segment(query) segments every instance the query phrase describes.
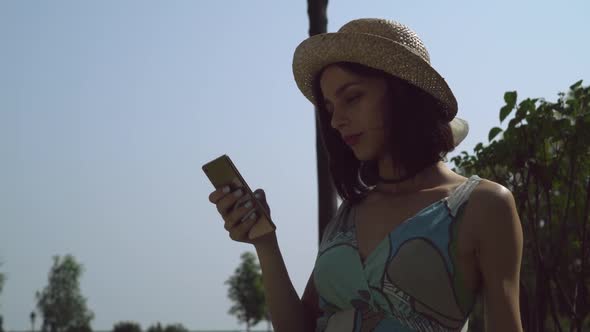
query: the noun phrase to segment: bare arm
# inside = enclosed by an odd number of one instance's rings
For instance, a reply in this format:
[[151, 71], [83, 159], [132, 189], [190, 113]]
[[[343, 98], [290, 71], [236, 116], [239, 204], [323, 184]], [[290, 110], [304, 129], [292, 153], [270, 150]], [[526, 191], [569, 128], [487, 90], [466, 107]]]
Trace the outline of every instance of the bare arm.
[[273, 232], [269, 237], [268, 241], [260, 242], [255, 245], [262, 271], [266, 301], [270, 311], [271, 319], [274, 330], [278, 332], [285, 332], [294, 331], [298, 332], [307, 331], [313, 331], [315, 323], [308, 310], [296, 292], [290, 279], [277, 242], [276, 236]]
[[495, 183], [496, 187], [483, 192], [481, 197], [483, 202], [481, 213], [481, 235], [479, 241], [479, 266], [483, 279], [485, 331], [522, 332], [519, 304], [519, 282], [523, 243], [523, 233], [513, 196], [509, 190]]
[[317, 319], [322, 313], [319, 307], [319, 297], [317, 293], [313, 279], [313, 271], [312, 271], [302, 297], [302, 301], [308, 317], [310, 318], [310, 326], [309, 331], [315, 331]]
[[[263, 283], [266, 300], [271, 316], [271, 321], [276, 332], [301, 332], [312, 331], [314, 321], [296, 292], [288, 275], [278, 244], [275, 231], [253, 240], [249, 238], [248, 233], [255, 223], [256, 219], [244, 219], [249, 215], [257, 216], [252, 212], [256, 208], [245, 204], [235, 205], [241, 200], [254, 198], [235, 194], [240, 192], [240, 188], [234, 188], [233, 193], [229, 187], [219, 187], [209, 195], [209, 201], [215, 204], [217, 209], [224, 221], [224, 227], [229, 233], [230, 238], [235, 241], [250, 243], [255, 246], [262, 271]], [[271, 210], [266, 201], [265, 192], [261, 189], [256, 189], [255, 198], [260, 200], [269, 215]]]

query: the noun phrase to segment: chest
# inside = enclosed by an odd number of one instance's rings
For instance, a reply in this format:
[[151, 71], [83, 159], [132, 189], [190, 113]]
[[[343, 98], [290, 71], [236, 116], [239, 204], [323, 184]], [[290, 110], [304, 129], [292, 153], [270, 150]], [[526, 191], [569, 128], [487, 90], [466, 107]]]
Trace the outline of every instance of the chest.
[[[447, 209], [443, 200], [450, 192], [445, 190], [421, 195], [379, 202], [368, 200], [359, 204], [356, 209], [354, 221], [356, 241], [360, 258], [363, 263], [379, 246], [391, 234], [407, 229], [409, 223], [415, 229], [421, 229], [418, 223], [427, 221], [419, 218], [425, 216], [446, 214]], [[480, 280], [477, 265], [476, 256], [475, 233], [474, 220], [477, 216], [468, 209], [467, 201], [453, 220], [452, 239], [455, 252], [454, 257], [458, 268], [464, 277], [466, 286], [473, 290], [477, 289]], [[449, 236], [445, 229], [436, 230], [438, 236]], [[395, 235], [390, 238], [396, 240]]]

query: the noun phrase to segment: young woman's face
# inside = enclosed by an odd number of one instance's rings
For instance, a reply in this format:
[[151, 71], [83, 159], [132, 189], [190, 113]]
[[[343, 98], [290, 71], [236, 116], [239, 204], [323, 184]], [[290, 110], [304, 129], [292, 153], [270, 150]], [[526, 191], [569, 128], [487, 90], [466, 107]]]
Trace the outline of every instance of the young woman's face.
[[336, 65], [330, 65], [324, 70], [320, 79], [320, 85], [324, 100], [326, 112], [332, 113], [331, 126], [338, 131], [342, 139], [351, 135], [361, 135], [346, 144], [351, 148], [358, 160], [377, 160], [387, 153], [388, 149], [384, 124], [387, 120], [387, 116], [391, 114], [391, 102], [388, 97], [386, 80], [382, 78], [363, 77], [347, 71]]

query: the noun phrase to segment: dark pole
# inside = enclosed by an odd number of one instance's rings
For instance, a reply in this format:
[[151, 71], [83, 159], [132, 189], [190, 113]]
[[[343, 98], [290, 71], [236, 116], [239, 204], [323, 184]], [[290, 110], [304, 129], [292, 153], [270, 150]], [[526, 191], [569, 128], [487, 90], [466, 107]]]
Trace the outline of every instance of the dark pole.
[[[323, 145], [321, 137], [319, 117], [317, 107], [315, 110], [316, 134], [316, 148], [317, 164], [318, 186], [318, 245], [321, 240], [324, 228], [334, 215], [337, 209], [336, 191], [331, 178], [329, 166], [328, 156]], [[308, 0], [308, 14], [310, 22], [309, 33], [310, 36], [327, 32], [327, 0]]]

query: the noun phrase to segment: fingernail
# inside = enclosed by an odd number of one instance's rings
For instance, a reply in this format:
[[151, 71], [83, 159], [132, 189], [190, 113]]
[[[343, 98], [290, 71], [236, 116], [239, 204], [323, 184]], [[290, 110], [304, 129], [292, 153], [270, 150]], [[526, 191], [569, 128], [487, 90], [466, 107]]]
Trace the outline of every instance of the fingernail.
[[231, 188], [227, 185], [222, 188], [223, 193], [229, 193], [230, 189]]
[[249, 217], [249, 219], [254, 220], [256, 217], [256, 213], [252, 213]]
[[245, 205], [246, 208], [248, 208], [252, 207], [252, 203], [250, 199]]
[[238, 189], [238, 190], [234, 192], [234, 196], [237, 197], [241, 197], [243, 194], [242, 189]]
[[240, 185], [241, 187], [241, 184], [238, 178], [236, 177], [235, 176], [232, 180], [232, 182], [234, 185], [239, 187]]
[[256, 194], [255, 192], [255, 197], [257, 198], [261, 198], [261, 194], [257, 192]]

